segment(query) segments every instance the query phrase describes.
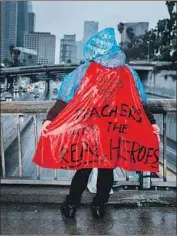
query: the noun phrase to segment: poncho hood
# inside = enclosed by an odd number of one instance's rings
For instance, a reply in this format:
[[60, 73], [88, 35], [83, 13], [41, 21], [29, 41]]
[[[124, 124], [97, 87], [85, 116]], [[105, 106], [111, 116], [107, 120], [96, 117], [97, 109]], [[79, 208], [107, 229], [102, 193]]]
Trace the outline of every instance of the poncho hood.
[[116, 41], [115, 35], [114, 28], [105, 28], [105, 29], [99, 32], [94, 35], [85, 43], [84, 48], [84, 57], [86, 62], [94, 61], [95, 62], [109, 68], [117, 68], [125, 64], [126, 57], [124, 53], [121, 50]]

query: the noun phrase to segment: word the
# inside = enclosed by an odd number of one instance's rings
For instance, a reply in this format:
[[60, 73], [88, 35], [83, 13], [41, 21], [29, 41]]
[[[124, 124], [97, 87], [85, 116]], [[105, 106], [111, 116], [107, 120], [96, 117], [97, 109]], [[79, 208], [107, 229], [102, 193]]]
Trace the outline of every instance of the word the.
[[116, 124], [118, 123], [108, 122], [108, 132], [113, 131], [119, 131], [117, 132], [126, 134], [127, 132], [126, 133], [128, 126], [129, 125], [123, 124], [118, 124], [120, 125]]

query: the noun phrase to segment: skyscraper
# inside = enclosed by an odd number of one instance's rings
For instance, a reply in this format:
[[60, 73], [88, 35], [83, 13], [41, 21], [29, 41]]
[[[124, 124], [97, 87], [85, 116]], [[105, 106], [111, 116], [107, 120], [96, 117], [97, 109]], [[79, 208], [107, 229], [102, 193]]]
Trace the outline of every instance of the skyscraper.
[[4, 59], [10, 59], [9, 47], [11, 43], [12, 44], [15, 46], [17, 37], [17, 2], [15, 1], [1, 1], [0, 4], [0, 12], [1, 22], [0, 26], [1, 36], [0, 44], [1, 48], [0, 52], [1, 54], [1, 61], [2, 63]]
[[84, 21], [84, 36], [83, 40], [84, 38], [84, 43], [92, 36], [96, 33], [98, 32], [98, 22], [92, 21]]
[[38, 64], [50, 65], [55, 64], [55, 52], [56, 40], [56, 36], [46, 32], [35, 32], [31, 33], [26, 33], [24, 37], [24, 47], [30, 49], [37, 51], [38, 58], [37, 63], [38, 61]]
[[76, 41], [77, 54], [76, 55], [76, 63], [78, 64], [82, 63], [80, 62], [84, 60], [83, 53], [83, 49], [84, 45], [83, 40], [79, 40], [81, 41]]
[[28, 31], [30, 32], [34, 32], [35, 30], [36, 16], [34, 12], [33, 13], [32, 2], [28, 2]]
[[32, 3], [31, 1], [28, 1], [28, 13], [33, 12], [33, 8]]
[[29, 12], [28, 15], [28, 28], [29, 32], [34, 32], [35, 30], [35, 28], [36, 16], [34, 12]]
[[17, 47], [24, 47], [24, 37], [25, 33], [29, 32], [28, 31], [28, 2], [26, 1], [18, 1], [18, 6], [17, 23]]
[[76, 63], [76, 36], [75, 34], [73, 35], [64, 35], [64, 38], [60, 40], [60, 62], [62, 63], [66, 63], [70, 61], [70, 63]]
[[82, 61], [84, 60], [83, 54], [83, 50], [85, 42], [92, 36], [96, 33], [98, 32], [98, 24], [100, 23], [93, 21], [84, 21], [84, 32], [83, 39], [79, 41], [76, 42], [77, 52], [76, 57], [76, 61], [78, 64]]

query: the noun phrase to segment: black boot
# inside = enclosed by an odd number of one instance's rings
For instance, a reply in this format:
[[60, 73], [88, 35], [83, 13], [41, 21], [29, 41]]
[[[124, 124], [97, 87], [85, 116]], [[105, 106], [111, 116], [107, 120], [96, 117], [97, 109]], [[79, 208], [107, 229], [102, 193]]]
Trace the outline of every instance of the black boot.
[[104, 217], [105, 213], [105, 204], [103, 203], [97, 203], [94, 198], [91, 209], [92, 211], [92, 216], [96, 218], [100, 218]]
[[73, 204], [71, 200], [70, 198], [69, 200], [69, 196], [66, 196], [66, 199], [63, 203], [61, 207], [61, 211], [65, 217], [70, 218], [74, 218], [77, 210], [77, 204]]

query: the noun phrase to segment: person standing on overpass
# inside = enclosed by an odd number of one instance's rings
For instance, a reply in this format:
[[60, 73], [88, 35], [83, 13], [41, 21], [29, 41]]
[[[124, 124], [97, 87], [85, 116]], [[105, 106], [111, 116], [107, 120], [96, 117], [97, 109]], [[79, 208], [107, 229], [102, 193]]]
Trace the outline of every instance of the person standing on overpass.
[[[84, 51], [85, 63], [81, 65], [72, 72], [66, 76], [58, 92], [57, 101], [49, 111], [43, 124], [42, 129], [42, 135], [45, 135], [53, 121], [57, 119], [58, 115], [72, 102], [83, 84], [83, 80], [86, 79], [86, 74], [89, 74], [89, 69], [92, 65], [94, 72], [94, 68], [100, 68], [95, 70], [109, 70], [106, 75], [108, 79], [114, 71], [122, 71], [124, 67], [134, 80], [130, 80], [130, 88], [133, 87], [137, 91], [137, 95], [140, 99], [146, 115], [151, 125], [155, 135], [159, 138], [159, 128], [156, 124], [155, 118], [149, 109], [147, 102], [147, 97], [140, 79], [138, 75], [134, 69], [128, 65], [125, 64], [126, 58], [124, 53], [117, 44], [113, 28], [106, 28], [93, 36], [87, 41], [84, 47]], [[72, 180], [69, 193], [66, 197], [66, 199], [62, 205], [61, 210], [66, 217], [72, 218], [74, 217], [78, 206], [81, 200], [82, 193], [83, 193], [87, 186], [88, 181], [92, 168], [82, 168], [77, 170]], [[113, 168], [98, 168], [97, 193], [92, 203], [92, 213], [94, 217], [99, 218], [103, 217], [105, 213], [105, 204], [108, 200], [110, 191], [113, 185]], [[104, 99], [104, 94], [100, 95], [100, 99]], [[127, 96], [134, 96], [130, 94], [127, 94]], [[126, 114], [124, 109], [122, 114]]]

